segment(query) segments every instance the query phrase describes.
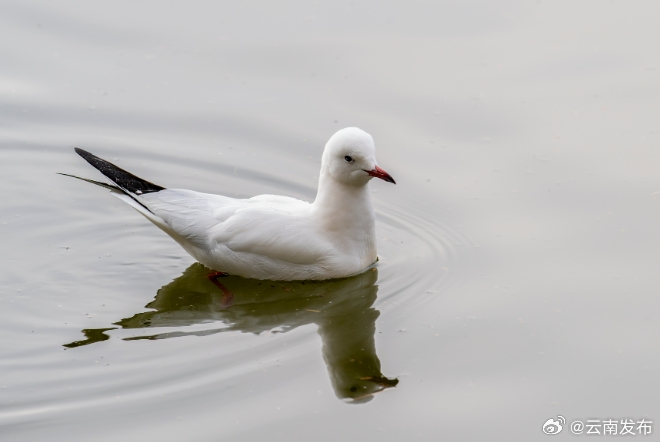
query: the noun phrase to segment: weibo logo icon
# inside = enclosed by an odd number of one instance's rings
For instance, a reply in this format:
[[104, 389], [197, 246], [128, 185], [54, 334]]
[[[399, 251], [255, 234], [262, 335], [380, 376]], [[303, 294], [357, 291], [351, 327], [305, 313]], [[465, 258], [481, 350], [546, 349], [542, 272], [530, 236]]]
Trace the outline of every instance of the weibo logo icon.
[[556, 420], [551, 418], [546, 421], [543, 425], [543, 432], [548, 435], [555, 435], [562, 431], [563, 425], [567, 422], [563, 416], [559, 415]]

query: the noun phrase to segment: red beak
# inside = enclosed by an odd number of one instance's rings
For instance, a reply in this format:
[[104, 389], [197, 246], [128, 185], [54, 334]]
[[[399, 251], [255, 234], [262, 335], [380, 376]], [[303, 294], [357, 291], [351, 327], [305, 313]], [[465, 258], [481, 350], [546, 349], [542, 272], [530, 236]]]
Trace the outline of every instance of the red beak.
[[391, 177], [391, 175], [384, 170], [378, 166], [376, 166], [375, 169], [368, 171], [364, 170], [371, 176], [376, 177], [388, 182], [395, 184], [396, 184], [395, 180]]

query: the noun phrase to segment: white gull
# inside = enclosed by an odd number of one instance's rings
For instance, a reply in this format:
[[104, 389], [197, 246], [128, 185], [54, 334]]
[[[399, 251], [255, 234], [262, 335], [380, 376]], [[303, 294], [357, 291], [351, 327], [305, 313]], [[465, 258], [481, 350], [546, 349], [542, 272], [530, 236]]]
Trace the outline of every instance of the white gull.
[[174, 239], [193, 257], [208, 268], [224, 273], [262, 280], [320, 280], [345, 277], [359, 273], [377, 260], [374, 211], [367, 185], [373, 176], [395, 184], [394, 179], [376, 164], [374, 139], [367, 133], [357, 128], [345, 128], [334, 134], [326, 144], [323, 154], [317, 196], [313, 203], [283, 196], [263, 195], [242, 199], [178, 189], [167, 189], [141, 179], [114, 165], [77, 147], [76, 152], [113, 182], [109, 184], [87, 179], [83, 180], [108, 188], [116, 196], [131, 206]]

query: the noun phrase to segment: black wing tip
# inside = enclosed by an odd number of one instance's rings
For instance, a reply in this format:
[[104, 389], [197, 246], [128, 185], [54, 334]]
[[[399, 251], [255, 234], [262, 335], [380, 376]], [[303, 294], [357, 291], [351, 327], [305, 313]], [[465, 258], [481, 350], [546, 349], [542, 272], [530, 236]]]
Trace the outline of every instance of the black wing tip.
[[165, 189], [165, 188], [140, 178], [129, 172], [81, 148], [74, 147], [75, 152], [78, 154], [90, 164], [111, 180], [118, 186], [129, 193], [138, 194], [157, 192]]
[[85, 150], [77, 147], [75, 147], [73, 148], [75, 152], [82, 156], [89, 155], [94, 155]]
[[97, 160], [101, 160], [105, 162], [105, 160], [101, 159], [93, 154], [83, 149], [76, 147], [74, 147], [75, 152], [91, 164], [96, 167], [96, 166], [92, 164], [90, 160], [97, 159]]
[[58, 173], [60, 172], [56, 173], [56, 174], [74, 178], [91, 183], [104, 188], [123, 193], [125, 193], [122, 189], [117, 186], [106, 183], [101, 182], [94, 180], [81, 177], [70, 174], [64, 173]]

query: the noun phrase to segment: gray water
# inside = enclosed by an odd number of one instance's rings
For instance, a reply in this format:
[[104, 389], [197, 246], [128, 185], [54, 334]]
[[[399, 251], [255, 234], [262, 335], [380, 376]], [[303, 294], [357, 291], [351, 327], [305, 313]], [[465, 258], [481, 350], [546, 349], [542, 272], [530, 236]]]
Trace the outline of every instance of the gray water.
[[[568, 427], [574, 420], [660, 420], [659, 392], [660, 134], [660, 4], [654, 2], [33, 2], [4, 1], [0, 6], [0, 242], [3, 256], [0, 277], [0, 440], [214, 439], [310, 440], [613, 440], [641, 436], [573, 435]], [[267, 193], [314, 200], [322, 147], [335, 130], [355, 125], [374, 135], [380, 164], [398, 183], [370, 183], [377, 214], [380, 262], [362, 275], [332, 282], [267, 283], [228, 277], [221, 282], [235, 294], [232, 301], [206, 278], [207, 272], [158, 229], [103, 189], [55, 174], [60, 171], [100, 180], [100, 175], [73, 152], [73, 146], [84, 148], [158, 185], [243, 197]], [[542, 425], [561, 414], [568, 421], [559, 435], [545, 436]]]

